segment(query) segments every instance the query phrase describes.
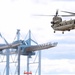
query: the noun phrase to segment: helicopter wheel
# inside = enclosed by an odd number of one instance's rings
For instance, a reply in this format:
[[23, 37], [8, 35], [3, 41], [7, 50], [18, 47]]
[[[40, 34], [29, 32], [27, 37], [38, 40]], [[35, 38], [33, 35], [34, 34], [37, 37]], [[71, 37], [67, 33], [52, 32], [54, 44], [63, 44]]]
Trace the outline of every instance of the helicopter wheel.
[[70, 30], [71, 29], [67, 30], [70, 31]]
[[54, 32], [55, 34], [55, 31]]
[[64, 31], [61, 33], [64, 34]]

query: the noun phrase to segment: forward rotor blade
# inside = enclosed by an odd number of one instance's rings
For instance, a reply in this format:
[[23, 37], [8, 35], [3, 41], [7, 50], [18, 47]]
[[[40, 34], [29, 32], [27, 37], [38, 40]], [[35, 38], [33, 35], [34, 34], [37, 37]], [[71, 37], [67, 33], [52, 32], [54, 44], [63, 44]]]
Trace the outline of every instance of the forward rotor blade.
[[[66, 17], [75, 16], [74, 14], [72, 15], [57, 15], [59, 16]], [[32, 15], [35, 16], [56, 16], [54, 15]]]
[[32, 15], [35, 16], [56, 16], [54, 15]]
[[66, 11], [60, 11], [63, 12], [75, 15], [75, 13]]
[[54, 16], [58, 16], [58, 10], [56, 10], [56, 15]]

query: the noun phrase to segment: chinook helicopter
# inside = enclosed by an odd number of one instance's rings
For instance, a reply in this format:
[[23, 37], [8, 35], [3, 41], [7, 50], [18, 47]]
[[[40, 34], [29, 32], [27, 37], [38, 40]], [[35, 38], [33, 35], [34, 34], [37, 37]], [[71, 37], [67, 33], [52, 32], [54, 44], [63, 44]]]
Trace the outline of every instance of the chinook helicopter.
[[[53, 20], [51, 22], [52, 25], [51, 26], [54, 30], [54, 34], [56, 30], [57, 31], [62, 31], [62, 34], [64, 34], [64, 31], [69, 31], [73, 29], [75, 29], [75, 19], [73, 19], [66, 21], [67, 20], [62, 21], [62, 18], [58, 16], [66, 17], [73, 16], [75, 16], [75, 13], [71, 12], [64, 11], [60, 11], [63, 12], [71, 14], [72, 15], [58, 15], [58, 9], [56, 12], [56, 15], [54, 15]], [[52, 14], [51, 16], [53, 16]]]
[[64, 34], [64, 31], [69, 31], [75, 29], [75, 19], [71, 19], [67, 21], [66, 20], [62, 21], [62, 17], [66, 17], [75, 16], [75, 13], [66, 11], [60, 11], [63, 12], [71, 14], [69, 15], [58, 15], [58, 10], [56, 10], [56, 14], [54, 15], [33, 15], [36, 16], [54, 16], [51, 22], [49, 23], [53, 24], [50, 26], [54, 29], [54, 33], [57, 31], [62, 31], [62, 34]]

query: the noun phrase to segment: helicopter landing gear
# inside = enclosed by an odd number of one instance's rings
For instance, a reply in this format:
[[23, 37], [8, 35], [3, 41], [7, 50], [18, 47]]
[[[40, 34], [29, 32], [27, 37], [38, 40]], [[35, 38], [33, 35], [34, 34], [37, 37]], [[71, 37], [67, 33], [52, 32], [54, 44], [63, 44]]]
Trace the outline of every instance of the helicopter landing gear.
[[71, 29], [67, 30], [70, 31], [70, 30]]
[[55, 31], [54, 32], [55, 34]]
[[64, 31], [61, 33], [64, 34]]

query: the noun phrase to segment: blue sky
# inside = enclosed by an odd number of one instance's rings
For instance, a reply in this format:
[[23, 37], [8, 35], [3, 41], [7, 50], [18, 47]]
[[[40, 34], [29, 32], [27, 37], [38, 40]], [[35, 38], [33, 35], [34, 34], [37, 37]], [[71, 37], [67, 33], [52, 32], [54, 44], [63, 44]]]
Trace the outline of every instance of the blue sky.
[[[59, 14], [65, 14], [67, 13], [60, 12], [61, 10], [75, 12], [75, 2], [72, 0], [73, 1], [63, 0], [55, 0], [57, 1], [53, 0], [0, 0], [0, 31], [2, 34], [10, 44], [13, 41], [16, 34], [16, 30], [19, 29], [21, 30], [21, 38], [24, 39], [29, 30], [30, 29], [36, 40], [39, 44], [47, 42], [58, 42], [58, 43], [57, 47], [42, 51], [42, 60], [41, 58], [42, 64], [42, 70], [41, 74], [43, 75], [47, 74], [47, 75], [51, 74], [60, 75], [58, 74], [63, 75], [74, 75], [75, 73], [75, 49], [74, 51], [75, 47], [75, 30], [73, 30], [69, 32], [67, 30], [63, 35], [62, 32], [56, 32], [54, 35], [53, 30], [51, 27], [51, 25], [50, 23], [52, 19], [52, 17], [41, 17], [31, 16], [34, 14], [38, 14], [36, 15], [40, 14], [49, 15], [53, 14], [54, 15], [57, 9], [59, 9]], [[25, 69], [26, 63], [26, 57], [23, 57], [22, 55], [21, 66], [21, 73], [23, 73], [23, 72], [26, 68]], [[75, 17], [69, 17], [67, 18], [63, 18], [63, 20], [74, 19]], [[32, 69], [30, 70], [34, 72], [34, 69], [30, 68]], [[34, 65], [35, 68], [38, 65]], [[0, 40], [2, 42], [3, 42], [1, 38]]]

